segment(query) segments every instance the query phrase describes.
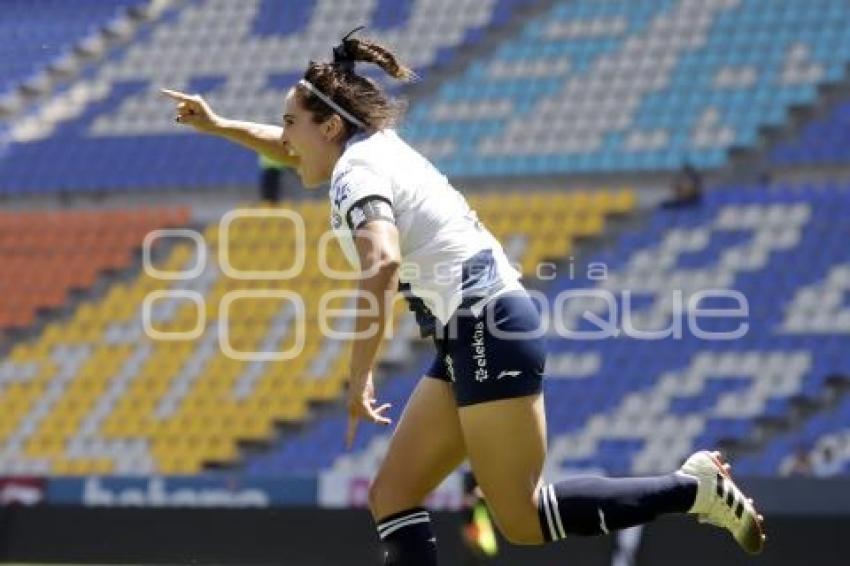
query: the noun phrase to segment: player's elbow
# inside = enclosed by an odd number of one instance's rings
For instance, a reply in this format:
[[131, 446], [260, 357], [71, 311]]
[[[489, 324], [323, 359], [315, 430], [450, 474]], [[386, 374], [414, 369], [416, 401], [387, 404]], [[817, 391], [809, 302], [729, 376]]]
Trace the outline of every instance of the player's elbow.
[[393, 254], [388, 252], [383, 252], [375, 260], [372, 267], [379, 273], [386, 275], [384, 276], [392, 277], [399, 270], [401, 263], [401, 259], [397, 254]]
[[400, 258], [394, 254], [384, 253], [374, 253], [361, 262], [362, 277], [383, 282], [391, 280], [399, 269], [401, 264]]
[[400, 252], [396, 246], [384, 245], [379, 245], [373, 249], [368, 262], [372, 269], [379, 272], [387, 274], [394, 274], [400, 268], [401, 262]]

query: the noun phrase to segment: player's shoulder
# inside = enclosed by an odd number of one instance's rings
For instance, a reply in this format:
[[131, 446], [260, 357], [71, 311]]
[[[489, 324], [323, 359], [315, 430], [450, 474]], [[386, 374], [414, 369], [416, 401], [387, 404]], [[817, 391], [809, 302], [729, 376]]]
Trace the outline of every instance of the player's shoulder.
[[387, 143], [394, 143], [386, 137], [395, 135], [385, 130], [368, 135], [359, 134], [347, 143], [344, 151], [335, 166], [332, 174], [330, 190], [330, 198], [337, 207], [342, 209], [350, 197], [361, 197], [368, 194], [375, 194], [383, 197], [392, 202], [392, 154], [387, 151]]
[[337, 194], [341, 192], [358, 192], [362, 190], [366, 190], [370, 187], [377, 188], [390, 184], [388, 170], [378, 162], [366, 159], [349, 158], [343, 163], [338, 163], [334, 169], [331, 181], [331, 192]]
[[386, 151], [381, 149], [386, 145], [384, 138], [386, 134], [382, 131], [369, 134], [357, 134], [347, 142], [343, 152], [334, 168], [332, 176], [332, 183], [339, 182], [354, 173], [363, 172], [380, 173], [385, 167], [385, 161], [388, 157]]

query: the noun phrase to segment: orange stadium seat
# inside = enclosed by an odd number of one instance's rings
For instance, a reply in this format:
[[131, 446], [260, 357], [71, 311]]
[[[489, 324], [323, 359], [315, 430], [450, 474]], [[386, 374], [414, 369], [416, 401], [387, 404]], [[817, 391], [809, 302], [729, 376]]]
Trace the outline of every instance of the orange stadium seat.
[[140, 247], [144, 237], [150, 230], [161, 227], [184, 225], [189, 219], [189, 210], [184, 208], [154, 208], [135, 211], [112, 211], [12, 212], [0, 213], [0, 259], [7, 275], [0, 279], [0, 287], [6, 300], [21, 308], [4, 308], [0, 316], [0, 329], [22, 328], [34, 324], [38, 309], [61, 307], [67, 300], [67, 291], [91, 288], [103, 271], [125, 269], [132, 264], [134, 251]]

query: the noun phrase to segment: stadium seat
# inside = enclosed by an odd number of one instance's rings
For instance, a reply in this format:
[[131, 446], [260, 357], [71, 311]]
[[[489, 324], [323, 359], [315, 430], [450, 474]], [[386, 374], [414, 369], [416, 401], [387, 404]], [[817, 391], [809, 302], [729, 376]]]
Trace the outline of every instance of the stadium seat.
[[68, 293], [91, 288], [102, 273], [109, 271], [117, 272], [129, 266], [134, 252], [140, 248], [145, 234], [154, 229], [185, 224], [188, 217], [188, 209], [153, 209], [134, 211], [35, 213], [19, 213], [7, 212], [0, 214], [0, 257], [12, 277], [0, 279], [0, 329], [19, 329], [28, 327], [36, 321], [39, 310], [61, 307], [68, 300]]

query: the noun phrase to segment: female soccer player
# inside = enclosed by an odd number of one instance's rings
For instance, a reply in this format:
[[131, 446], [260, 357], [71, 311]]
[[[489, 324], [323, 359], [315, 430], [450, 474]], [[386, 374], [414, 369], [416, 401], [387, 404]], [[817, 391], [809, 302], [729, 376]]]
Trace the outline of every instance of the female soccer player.
[[[501, 247], [445, 177], [392, 130], [398, 107], [374, 82], [355, 73], [355, 62], [373, 63], [398, 80], [413, 76], [386, 47], [349, 35], [333, 51], [333, 63], [310, 62], [303, 77], [284, 97], [283, 127], [230, 120], [217, 115], [200, 96], [164, 90], [176, 103], [176, 121], [203, 132], [218, 135], [294, 167], [307, 188], [330, 182], [331, 225], [349, 261], [360, 270], [358, 313], [350, 367], [347, 442], [351, 445], [359, 420], [388, 425], [387, 404], [377, 405], [371, 376], [389, 312], [389, 298], [400, 287], [406, 291], [423, 333], [434, 337], [438, 355], [415, 389], [396, 428], [387, 453], [370, 490], [370, 505], [384, 552], [384, 565], [435, 565], [437, 553], [428, 512], [421, 507], [424, 497], [467, 457], [502, 534], [514, 544], [536, 545], [575, 535], [597, 535], [650, 521], [662, 513], [689, 513], [729, 530], [746, 552], [760, 553], [764, 539], [760, 516], [732, 480], [718, 453], [698, 452], [689, 457], [680, 470], [665, 476], [638, 478], [581, 477], [545, 485], [541, 478], [547, 446], [542, 384], [545, 355], [540, 316]], [[367, 309], [366, 295], [377, 298], [377, 308]]]

